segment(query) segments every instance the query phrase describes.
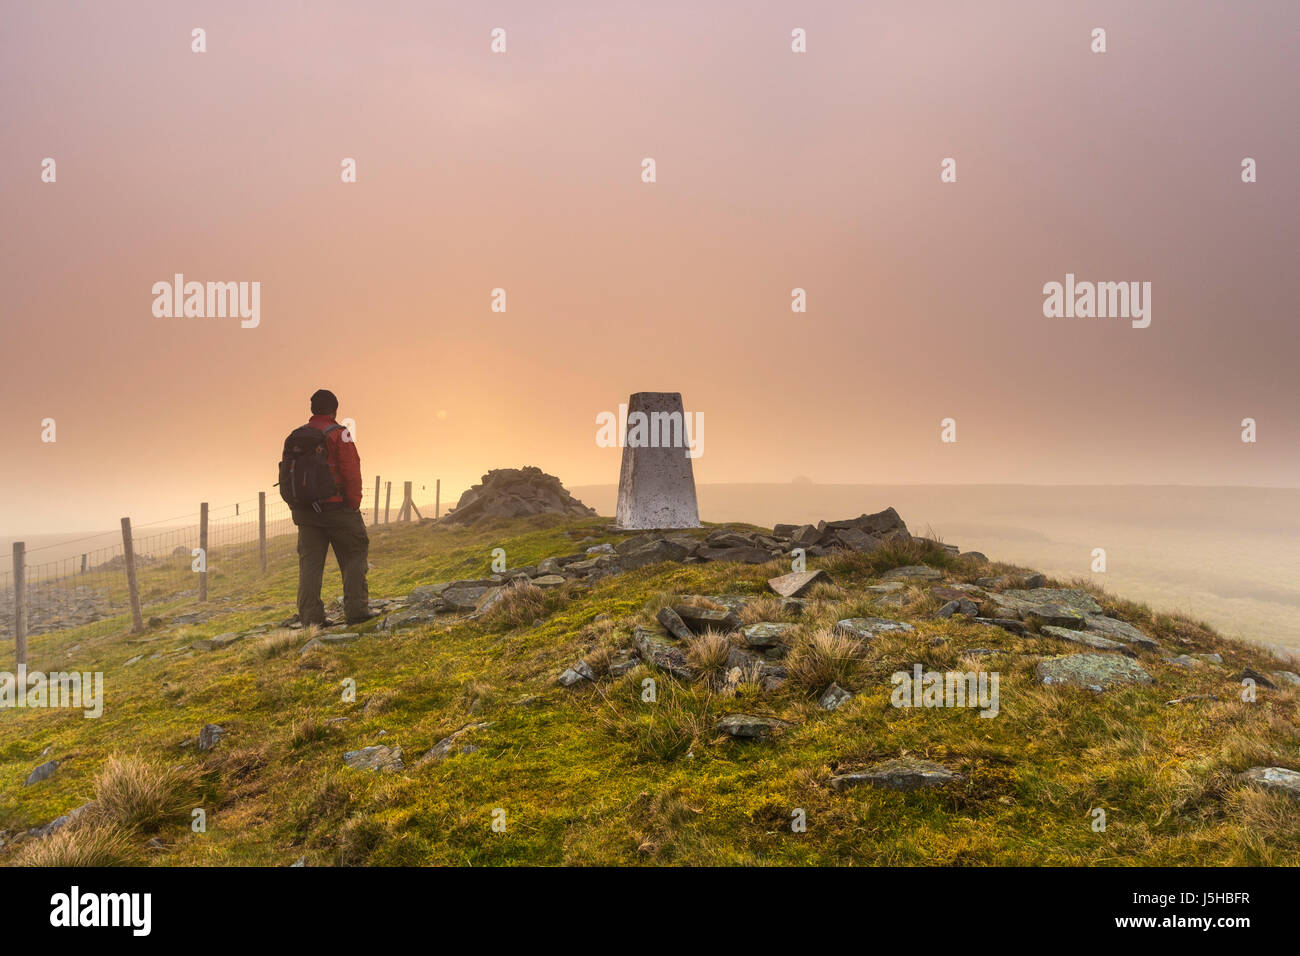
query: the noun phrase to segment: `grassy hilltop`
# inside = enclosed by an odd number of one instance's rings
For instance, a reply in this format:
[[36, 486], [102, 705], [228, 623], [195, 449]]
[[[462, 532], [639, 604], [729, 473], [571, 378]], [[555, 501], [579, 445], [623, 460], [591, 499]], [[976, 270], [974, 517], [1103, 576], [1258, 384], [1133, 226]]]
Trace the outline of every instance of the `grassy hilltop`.
[[[165, 622], [195, 609], [193, 602], [153, 610], [165, 623], [134, 636], [123, 621], [39, 635], [31, 640], [29, 669], [104, 671], [106, 706], [99, 720], [60, 710], [0, 710], [0, 863], [119, 862], [159, 865], [421, 864], [1299, 864], [1300, 805], [1286, 795], [1244, 784], [1240, 772], [1262, 765], [1300, 769], [1300, 688], [1280, 683], [1243, 702], [1241, 672], [1275, 673], [1280, 664], [1258, 648], [1219, 637], [1204, 625], [1127, 602], [1087, 586], [1110, 616], [1134, 625], [1162, 645], [1135, 657], [1155, 683], [1114, 686], [1102, 692], [1043, 684], [1035, 670], [1039, 658], [1085, 650], [1032, 627], [1023, 635], [961, 617], [939, 618], [931, 584], [957, 584], [1018, 570], [956, 556], [918, 540], [870, 553], [808, 559], [830, 573], [797, 616], [767, 595], [766, 581], [789, 564], [661, 563], [595, 580], [522, 594], [478, 616], [448, 614], [392, 633], [369, 621], [355, 642], [299, 651], [314, 633], [271, 628], [214, 651], [194, 650], [194, 641], [280, 622], [292, 613], [297, 569], [237, 581], [239, 599], [213, 603], [210, 619], [187, 627]], [[619, 539], [605, 519], [539, 517], [461, 528], [412, 524], [372, 528], [371, 595], [396, 598], [437, 581], [488, 577], [492, 548], [505, 548], [512, 568]], [[643, 665], [609, 678], [638, 625], [656, 628], [655, 611], [688, 595], [747, 595], [741, 619], [795, 622], [785, 686], [727, 685], [720, 671], [727, 645], [710, 635], [682, 648], [701, 677], [688, 683]], [[919, 662], [927, 670], [998, 670], [1001, 713], [987, 720], [972, 709], [891, 707], [891, 674]], [[911, 791], [830, 787], [831, 777], [897, 757], [926, 758], [963, 775], [945, 786]], [[856, 617], [894, 617], [916, 629], [859, 644], [827, 636], [837, 620]], [[717, 719], [732, 712], [782, 719], [790, 726], [768, 740], [740, 741], [715, 731]], [[945, 580], [906, 585], [904, 607], [865, 590], [902, 565], [932, 565]], [[344, 766], [343, 754], [374, 745], [403, 749], [404, 769], [380, 773]], [[601, 679], [561, 688], [556, 676], [583, 659]], [[93, 800], [92, 808], [48, 837], [26, 833]], [[817, 700], [832, 678], [855, 696], [831, 712]], [[195, 740], [205, 723], [225, 729], [216, 747], [200, 752]], [[51, 758], [62, 761], [50, 778], [25, 786], [31, 770]], [[441, 760], [420, 757], [461, 729]], [[645, 677], [657, 681], [657, 703], [641, 702]], [[207, 832], [189, 827], [193, 808], [205, 809]], [[335, 569], [326, 577], [327, 600], [340, 592]], [[806, 833], [790, 827], [797, 809], [806, 815]], [[1096, 808], [1106, 811], [1105, 832], [1093, 830]], [[355, 680], [356, 700], [342, 699], [345, 680]], [[494, 811], [504, 811], [504, 831], [493, 831]]]

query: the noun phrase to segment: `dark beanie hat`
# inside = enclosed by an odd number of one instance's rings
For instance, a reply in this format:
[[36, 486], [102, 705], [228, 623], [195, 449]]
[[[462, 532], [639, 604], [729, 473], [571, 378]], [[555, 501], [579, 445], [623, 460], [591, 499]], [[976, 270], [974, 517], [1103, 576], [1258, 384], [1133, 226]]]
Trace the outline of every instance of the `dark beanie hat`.
[[310, 402], [311, 412], [315, 414], [333, 414], [337, 412], [338, 406], [337, 397], [330, 391], [326, 389], [320, 389], [311, 396]]

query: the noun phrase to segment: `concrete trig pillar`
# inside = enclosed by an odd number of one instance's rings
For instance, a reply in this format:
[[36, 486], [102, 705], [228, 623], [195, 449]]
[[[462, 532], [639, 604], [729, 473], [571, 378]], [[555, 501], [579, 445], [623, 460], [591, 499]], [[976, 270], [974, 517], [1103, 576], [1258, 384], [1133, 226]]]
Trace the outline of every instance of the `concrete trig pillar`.
[[700, 526], [684, 410], [680, 393], [640, 392], [630, 396], [625, 429], [615, 527], [631, 530], [691, 528]]

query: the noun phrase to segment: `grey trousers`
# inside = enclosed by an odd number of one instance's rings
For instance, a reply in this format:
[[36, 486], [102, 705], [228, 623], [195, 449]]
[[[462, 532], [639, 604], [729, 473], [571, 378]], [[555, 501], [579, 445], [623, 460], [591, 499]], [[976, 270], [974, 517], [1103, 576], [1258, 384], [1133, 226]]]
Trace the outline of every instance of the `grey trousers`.
[[341, 509], [321, 512], [295, 512], [294, 519], [298, 526], [299, 579], [297, 602], [299, 618], [304, 624], [319, 624], [325, 621], [324, 606], [320, 595], [326, 558], [332, 546], [342, 575], [345, 617], [350, 622], [366, 619], [370, 613], [367, 581], [369, 539], [360, 511]]

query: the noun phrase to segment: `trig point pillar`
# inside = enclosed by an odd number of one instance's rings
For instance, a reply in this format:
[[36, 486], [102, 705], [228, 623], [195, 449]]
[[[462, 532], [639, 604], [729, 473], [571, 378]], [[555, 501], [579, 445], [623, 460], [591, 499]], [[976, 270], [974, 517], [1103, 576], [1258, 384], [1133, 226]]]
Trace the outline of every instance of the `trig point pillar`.
[[696, 528], [700, 523], [681, 393], [641, 392], [630, 396], [625, 431], [615, 526], [620, 529], [640, 530]]

